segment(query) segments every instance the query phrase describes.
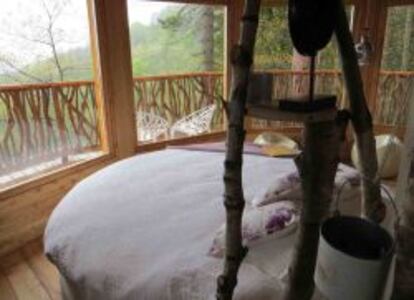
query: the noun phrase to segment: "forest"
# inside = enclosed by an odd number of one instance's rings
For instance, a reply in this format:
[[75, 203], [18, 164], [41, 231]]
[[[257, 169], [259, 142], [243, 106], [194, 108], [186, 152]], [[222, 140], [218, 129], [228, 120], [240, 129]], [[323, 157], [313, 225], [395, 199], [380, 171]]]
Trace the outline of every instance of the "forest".
[[[130, 27], [132, 64], [134, 76], [186, 73], [201, 71], [222, 71], [224, 56], [224, 8], [220, 7], [196, 5], [175, 5], [164, 8], [148, 26], [136, 21]], [[19, 65], [12, 59], [0, 51], [0, 84], [88, 80], [93, 78], [90, 48], [86, 46], [56, 53], [56, 47], [50, 43], [50, 55], [44, 59], [25, 65]], [[297, 55], [294, 51], [290, 40], [285, 7], [263, 7], [261, 13], [255, 57], [255, 69], [260, 70], [296, 68]], [[389, 70], [414, 70], [414, 23], [414, 7], [408, 9], [392, 8], [389, 13], [382, 68]], [[340, 64], [334, 41], [318, 56], [318, 68], [329, 69], [337, 69]], [[45, 37], [53, 41], [53, 31]], [[55, 29], [60, 34], [65, 31]], [[351, 7], [348, 15], [352, 15]]]

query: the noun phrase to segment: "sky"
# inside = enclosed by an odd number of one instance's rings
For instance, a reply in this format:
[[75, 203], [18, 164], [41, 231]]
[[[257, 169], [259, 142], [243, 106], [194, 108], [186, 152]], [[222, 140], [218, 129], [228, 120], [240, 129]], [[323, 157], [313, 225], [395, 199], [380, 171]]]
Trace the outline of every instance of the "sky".
[[[28, 42], [26, 37], [37, 38], [41, 39], [45, 31], [47, 16], [42, 5], [43, 1], [49, 9], [53, 9], [54, 5], [62, 1], [68, 1], [68, 4], [60, 15], [56, 24], [56, 28], [69, 38], [62, 39], [58, 45], [60, 51], [64, 51], [72, 48], [82, 47], [89, 43], [89, 35], [86, 0], [0, 0], [0, 56], [3, 55], [11, 56], [22, 61], [29, 62], [40, 58], [45, 55], [46, 48], [38, 43]], [[161, 10], [172, 4], [167, 2], [159, 2], [140, 0], [128, 0], [128, 7], [129, 23], [139, 22], [146, 25], [150, 24], [156, 17]]]

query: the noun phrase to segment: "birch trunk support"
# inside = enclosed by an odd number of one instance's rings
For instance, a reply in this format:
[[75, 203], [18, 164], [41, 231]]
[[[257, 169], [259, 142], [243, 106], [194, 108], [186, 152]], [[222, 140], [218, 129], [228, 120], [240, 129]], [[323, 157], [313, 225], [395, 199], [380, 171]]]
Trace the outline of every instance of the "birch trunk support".
[[311, 299], [314, 291], [314, 276], [319, 238], [320, 227], [323, 220], [327, 217], [332, 199], [335, 175], [339, 161], [339, 152], [341, 143], [344, 139], [349, 116], [349, 112], [343, 111], [338, 113], [336, 121], [331, 121], [305, 124], [304, 139], [304, 148], [301, 155], [295, 161], [301, 177], [303, 196], [303, 204], [298, 233], [296, 239], [293, 255], [293, 259], [289, 271], [289, 278], [287, 288], [284, 295], [284, 300], [306, 300]]
[[356, 54], [352, 35], [350, 31], [345, 8], [341, 0], [337, 0], [337, 24], [335, 31], [342, 64], [342, 69], [350, 103], [351, 119], [355, 133], [358, 153], [361, 163], [361, 172], [364, 176], [362, 178], [363, 202], [362, 209], [364, 216], [376, 222], [380, 222], [384, 217], [385, 209], [381, 200], [380, 185], [380, 181], [377, 175], [378, 168], [372, 118], [371, 114], [368, 108], [364, 92], [362, 79]]
[[231, 57], [232, 61], [232, 74], [231, 97], [229, 108], [226, 157], [225, 164], [224, 182], [225, 186], [224, 204], [226, 208], [226, 251], [224, 263], [224, 270], [217, 280], [217, 294], [216, 296], [218, 300], [231, 300], [237, 283], [237, 276], [239, 268], [248, 250], [242, 244], [241, 225], [242, 227], [242, 216], [245, 203], [242, 185], [242, 164], [243, 146], [245, 138], [244, 119], [246, 107], [247, 89], [252, 62], [258, 24], [258, 19], [261, 1], [259, 0], [246, 0], [242, 22], [241, 35], [239, 44], [233, 48]]
[[[407, 125], [407, 131], [405, 137], [405, 144], [403, 156], [400, 166], [397, 189], [397, 203], [399, 207], [400, 217], [401, 218], [396, 231], [396, 235], [397, 241], [395, 275], [392, 298], [392, 300], [410, 300], [414, 299], [414, 119], [410, 118]], [[410, 105], [409, 112], [411, 116], [414, 112], [414, 105]]]

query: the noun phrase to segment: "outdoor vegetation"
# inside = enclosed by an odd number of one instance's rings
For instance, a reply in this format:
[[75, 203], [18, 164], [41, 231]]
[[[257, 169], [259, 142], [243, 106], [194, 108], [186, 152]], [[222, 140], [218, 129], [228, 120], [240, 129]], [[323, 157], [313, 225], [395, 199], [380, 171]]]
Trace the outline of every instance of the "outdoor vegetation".
[[[147, 25], [135, 21], [130, 27], [131, 49], [134, 76], [169, 74], [203, 71], [222, 71], [224, 55], [224, 9], [220, 7], [195, 5], [172, 5], [166, 7], [154, 17], [151, 23]], [[42, 8], [34, 16], [29, 12], [21, 27], [9, 29], [9, 37], [23, 48], [18, 51], [9, 52], [0, 50], [0, 84], [34, 82], [67, 81], [89, 79], [93, 79], [91, 56], [88, 41], [84, 41], [84, 45], [75, 48], [61, 47], [61, 44], [70, 44], [71, 32], [59, 25], [59, 19], [63, 17], [71, 2], [66, 0], [43, 2], [46, 0], [38, 0]], [[261, 9], [257, 46], [256, 44], [255, 69], [288, 69], [295, 68], [294, 51], [290, 40], [286, 17], [286, 9], [281, 7], [266, 7]], [[414, 38], [414, 9], [397, 9], [390, 13], [388, 21], [388, 32], [384, 54], [383, 68], [390, 70], [414, 70], [414, 57], [408, 54], [413, 52], [414, 43], [409, 42]], [[336, 69], [339, 63], [334, 40], [330, 46], [320, 54], [318, 67], [325, 69]], [[42, 45], [43, 55], [25, 64], [24, 52]]]

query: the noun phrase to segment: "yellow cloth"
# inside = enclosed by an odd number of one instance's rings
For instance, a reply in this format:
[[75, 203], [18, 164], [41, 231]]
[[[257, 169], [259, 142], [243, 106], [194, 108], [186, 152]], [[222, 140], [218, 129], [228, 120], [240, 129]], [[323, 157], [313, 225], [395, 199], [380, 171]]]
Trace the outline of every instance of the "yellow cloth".
[[289, 148], [284, 146], [278, 145], [266, 145], [268, 146], [263, 146], [262, 149], [263, 154], [274, 157], [283, 156], [293, 156], [298, 154], [299, 152], [298, 150]]

